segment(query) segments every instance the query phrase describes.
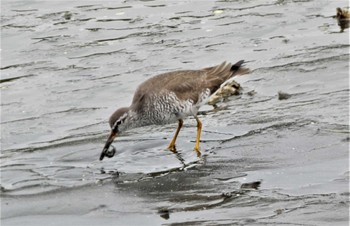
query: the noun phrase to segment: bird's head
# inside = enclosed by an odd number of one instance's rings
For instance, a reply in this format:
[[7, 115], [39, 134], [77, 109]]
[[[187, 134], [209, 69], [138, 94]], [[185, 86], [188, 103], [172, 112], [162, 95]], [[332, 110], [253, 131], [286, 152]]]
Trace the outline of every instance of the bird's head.
[[112, 114], [109, 120], [109, 123], [112, 130], [122, 131], [126, 130], [125, 129], [126, 124], [125, 124], [127, 117], [128, 119], [129, 113], [128, 115], [129, 108], [125, 107], [119, 109]]
[[129, 108], [120, 108], [112, 114], [109, 120], [109, 123], [111, 128], [111, 132], [107, 140], [100, 156], [100, 161], [101, 159], [102, 161], [105, 156], [109, 157], [113, 157], [115, 150], [111, 153], [109, 152], [109, 148], [117, 135], [126, 130], [127, 119], [129, 115], [128, 114]]

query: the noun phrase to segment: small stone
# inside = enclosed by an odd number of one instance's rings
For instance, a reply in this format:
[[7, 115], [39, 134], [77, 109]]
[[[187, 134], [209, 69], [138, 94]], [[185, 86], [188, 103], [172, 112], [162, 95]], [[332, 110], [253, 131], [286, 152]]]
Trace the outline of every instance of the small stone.
[[285, 100], [289, 99], [292, 95], [287, 93], [285, 93], [281, 91], [279, 91], [278, 94], [278, 99], [281, 100]]
[[162, 210], [159, 210], [160, 217], [161, 217], [167, 220], [170, 218], [170, 214], [169, 210], [165, 209], [160, 209]]
[[72, 17], [72, 13], [68, 12], [65, 12], [63, 17], [64, 17], [65, 20], [70, 20]]
[[284, 209], [278, 209], [274, 211], [277, 215], [279, 215], [283, 213], [284, 211]]

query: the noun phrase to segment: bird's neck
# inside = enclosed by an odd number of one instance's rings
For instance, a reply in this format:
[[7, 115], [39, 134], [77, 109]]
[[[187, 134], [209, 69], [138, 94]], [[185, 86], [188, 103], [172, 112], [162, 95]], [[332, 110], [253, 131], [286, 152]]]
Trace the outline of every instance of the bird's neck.
[[153, 122], [152, 120], [149, 120], [149, 118], [147, 114], [144, 114], [140, 112], [135, 111], [131, 109], [128, 112], [128, 116], [126, 125], [127, 129], [131, 129], [146, 126], [154, 123]]
[[127, 113], [128, 115], [125, 122], [123, 130], [127, 130], [135, 128], [142, 126], [140, 123], [142, 121], [139, 114], [138, 114], [134, 111], [131, 109], [129, 109]]

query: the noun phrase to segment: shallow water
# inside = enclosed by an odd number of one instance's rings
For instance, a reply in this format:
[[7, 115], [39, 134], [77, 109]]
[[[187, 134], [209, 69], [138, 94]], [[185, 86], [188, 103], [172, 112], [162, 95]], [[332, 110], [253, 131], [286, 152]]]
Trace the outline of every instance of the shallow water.
[[[1, 225], [63, 225], [269, 225], [273, 224], [308, 225], [347, 225], [349, 218], [349, 30], [341, 32], [334, 17], [336, 7], [347, 7], [348, 1], [156, 1], [105, 1], [3, 1], [1, 9], [1, 156]], [[243, 88], [242, 95], [233, 97], [221, 104], [223, 110], [215, 111], [209, 106], [203, 107], [202, 157], [198, 158], [193, 151], [195, 135], [195, 119], [187, 119], [177, 142], [179, 155], [175, 155], [165, 149], [177, 125], [153, 126], [135, 129], [113, 142], [118, 152], [114, 158], [99, 162], [98, 158], [108, 134], [108, 117], [116, 108], [129, 105], [137, 85], [153, 75], [178, 69], [195, 69], [217, 64], [225, 60], [234, 62], [245, 58], [253, 73], [236, 79]], [[259, 190], [241, 190], [241, 184], [261, 180]], [[279, 90], [292, 95], [286, 100], [278, 100]]]

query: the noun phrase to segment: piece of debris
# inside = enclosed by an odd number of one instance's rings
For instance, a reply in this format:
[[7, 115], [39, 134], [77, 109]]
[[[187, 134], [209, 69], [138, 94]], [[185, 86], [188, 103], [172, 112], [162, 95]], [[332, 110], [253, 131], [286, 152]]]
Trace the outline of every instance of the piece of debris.
[[349, 8], [345, 8], [341, 9], [342, 8], [338, 8], [336, 9], [337, 15], [336, 13], [336, 18], [338, 22], [338, 24], [341, 30], [339, 31], [342, 32], [346, 29], [349, 28], [350, 17], [350, 13]]
[[282, 214], [285, 210], [286, 209], [278, 209], [274, 211], [277, 215], [278, 215]]
[[288, 99], [293, 95], [286, 93], [285, 93], [281, 91], [279, 91], [278, 94], [278, 100], [284, 100]]
[[261, 181], [254, 181], [256, 182], [244, 183], [242, 184], [240, 189], [252, 189], [257, 190], [260, 186], [261, 185]]
[[221, 14], [225, 11], [221, 9], [217, 9], [212, 12], [216, 15], [219, 14]]
[[230, 192], [225, 192], [227, 193], [222, 193], [221, 196], [225, 198], [231, 198], [232, 197], [232, 193]]
[[247, 95], [252, 96], [254, 96], [257, 92], [254, 90], [250, 90], [252, 91], [247, 92]]

